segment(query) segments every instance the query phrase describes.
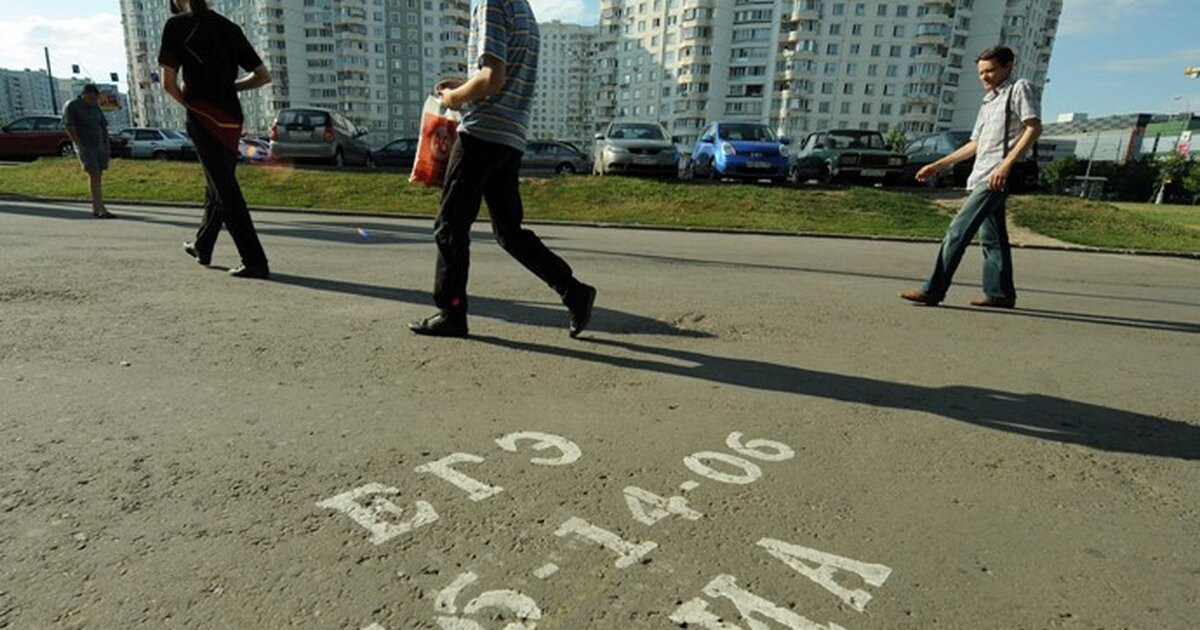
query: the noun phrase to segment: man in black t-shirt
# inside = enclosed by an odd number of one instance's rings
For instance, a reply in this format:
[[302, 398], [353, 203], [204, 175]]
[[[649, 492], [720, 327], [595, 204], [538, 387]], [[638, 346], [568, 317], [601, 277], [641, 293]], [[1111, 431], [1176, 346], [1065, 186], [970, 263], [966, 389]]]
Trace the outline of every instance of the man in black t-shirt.
[[[242, 129], [243, 115], [237, 92], [258, 88], [271, 82], [270, 74], [238, 25], [207, 8], [206, 0], [172, 0], [173, 15], [164, 28], [159, 59], [163, 72], [164, 90], [187, 109], [187, 127], [204, 170], [207, 182], [204, 219], [195, 241], [184, 245], [185, 251], [204, 265], [208, 265], [222, 224], [229, 230], [241, 257], [242, 265], [229, 272], [236, 277], [269, 278], [268, 261], [260, 243], [236, 177], [237, 149]], [[239, 79], [239, 68], [252, 73]], [[181, 69], [184, 86], [181, 90], [178, 82]]]

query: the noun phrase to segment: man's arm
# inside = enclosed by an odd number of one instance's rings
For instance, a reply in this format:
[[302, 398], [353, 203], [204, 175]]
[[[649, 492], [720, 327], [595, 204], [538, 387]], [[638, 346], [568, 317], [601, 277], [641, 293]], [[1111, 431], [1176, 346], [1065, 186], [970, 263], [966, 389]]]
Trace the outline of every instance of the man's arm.
[[993, 173], [989, 180], [989, 187], [993, 190], [1003, 190], [1007, 189], [1009, 174], [1013, 166], [1036, 142], [1042, 132], [1042, 125], [1040, 120], [1035, 118], [1024, 121], [1024, 131], [1001, 164]]
[[438, 94], [441, 98], [443, 106], [452, 109], [460, 109], [463, 105], [485, 99], [500, 92], [507, 81], [506, 64], [496, 57], [489, 54], [483, 56], [483, 66], [471, 79], [456, 87], [449, 87], [448, 82], [442, 82], [439, 86]]
[[162, 79], [163, 87], [170, 97], [178, 103], [186, 107], [186, 104], [183, 92], [179, 85], [178, 74], [178, 69], [168, 66], [162, 66]]
[[64, 128], [69, 138], [76, 147], [81, 146], [81, 142], [75, 122], [75, 113], [74, 102], [68, 104], [64, 110], [63, 121]]
[[271, 83], [272, 78], [270, 73], [266, 66], [260, 64], [249, 74], [241, 78], [235, 82], [235, 88], [237, 92], [253, 90]]
[[969, 142], [950, 154], [920, 169], [916, 175], [916, 179], [921, 182], [925, 182], [932, 178], [939, 172], [956, 164], [971, 158], [976, 154], [978, 144], [976, 140], [970, 140]]

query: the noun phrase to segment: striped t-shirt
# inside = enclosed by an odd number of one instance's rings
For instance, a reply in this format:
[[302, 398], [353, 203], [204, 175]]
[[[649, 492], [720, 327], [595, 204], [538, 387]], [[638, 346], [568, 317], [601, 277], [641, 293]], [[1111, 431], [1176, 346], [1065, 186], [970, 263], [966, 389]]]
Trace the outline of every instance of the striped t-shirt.
[[478, 139], [511, 147], [523, 152], [526, 146], [526, 134], [535, 91], [540, 43], [538, 24], [527, 0], [472, 0], [470, 36], [468, 47], [470, 75], [476, 74], [484, 65], [484, 56], [491, 56], [506, 64], [506, 82], [501, 92], [465, 107], [459, 130]]

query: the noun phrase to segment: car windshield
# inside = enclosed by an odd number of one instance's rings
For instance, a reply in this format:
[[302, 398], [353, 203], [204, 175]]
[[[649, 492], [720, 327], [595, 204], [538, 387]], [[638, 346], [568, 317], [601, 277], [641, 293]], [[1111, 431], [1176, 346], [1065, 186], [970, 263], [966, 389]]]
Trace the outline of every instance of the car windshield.
[[771, 142], [775, 141], [775, 135], [766, 125], [744, 123], [746, 124], [724, 124], [720, 126], [720, 134], [722, 139], [734, 141], [744, 141]]
[[649, 124], [625, 124], [613, 126], [609, 134], [609, 138], [616, 139], [655, 140], [661, 140], [665, 139], [662, 131], [658, 126]]
[[970, 132], [962, 131], [957, 132], [950, 132], [949, 135], [956, 148], [961, 147], [970, 141]]
[[827, 137], [828, 148], [839, 149], [885, 149], [886, 145], [881, 134], [873, 132], [834, 131], [829, 133]]

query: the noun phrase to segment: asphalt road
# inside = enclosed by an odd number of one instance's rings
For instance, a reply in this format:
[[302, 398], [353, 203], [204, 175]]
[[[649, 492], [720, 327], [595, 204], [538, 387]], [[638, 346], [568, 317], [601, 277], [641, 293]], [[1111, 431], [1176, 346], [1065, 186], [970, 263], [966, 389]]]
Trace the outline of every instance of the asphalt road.
[[[201, 268], [179, 250], [196, 223], [197, 210], [112, 207], [125, 220], [97, 222], [81, 204], [0, 203], [0, 628], [284, 628], [410, 629], [843, 628], [850, 629], [1195, 628], [1200, 609], [1200, 265], [1196, 261], [1020, 250], [1015, 255], [1020, 309], [997, 312], [964, 307], [978, 290], [978, 252], [969, 253], [946, 308], [912, 307], [895, 297], [929, 270], [934, 245], [547, 227], [538, 230], [600, 293], [593, 328], [578, 341], [567, 338], [565, 313], [552, 294], [480, 233], [474, 250], [472, 340], [431, 340], [410, 335], [405, 323], [428, 314], [433, 256], [429, 222], [264, 213], [257, 217], [275, 274], [273, 281], [243, 281]], [[226, 235], [213, 260], [221, 266], [238, 262]]]

